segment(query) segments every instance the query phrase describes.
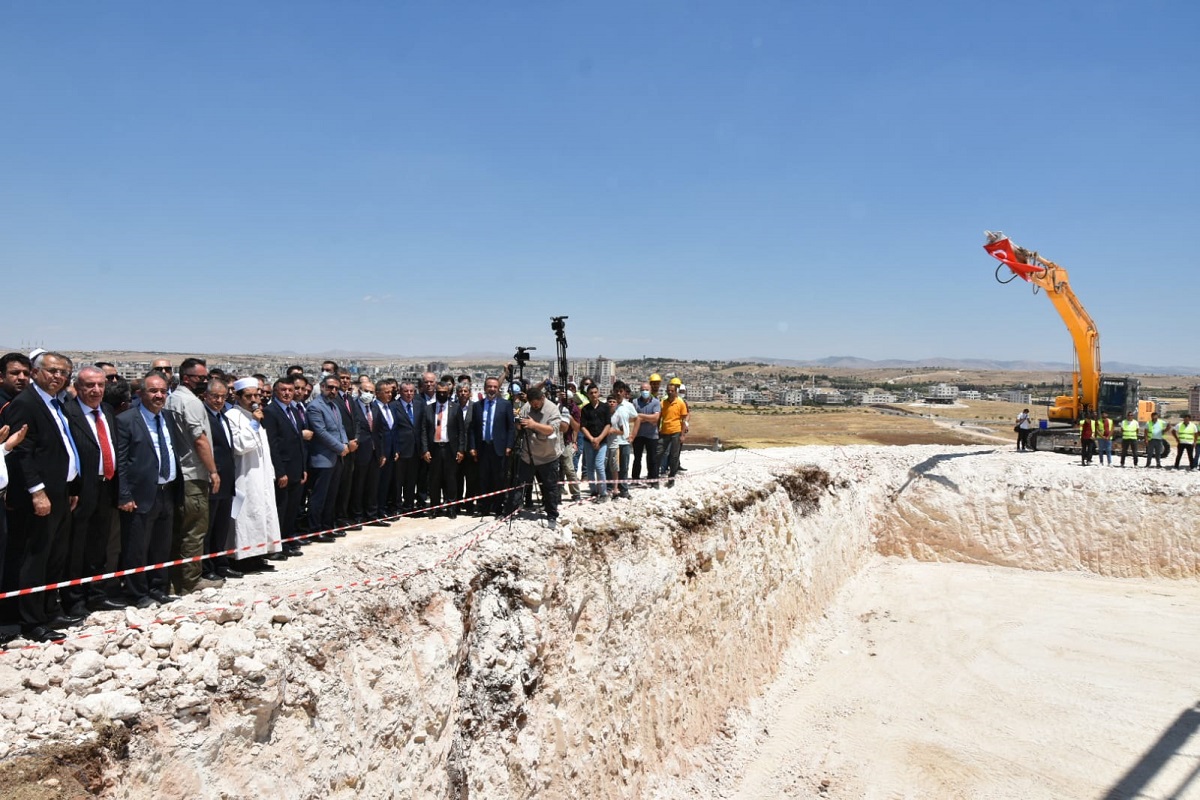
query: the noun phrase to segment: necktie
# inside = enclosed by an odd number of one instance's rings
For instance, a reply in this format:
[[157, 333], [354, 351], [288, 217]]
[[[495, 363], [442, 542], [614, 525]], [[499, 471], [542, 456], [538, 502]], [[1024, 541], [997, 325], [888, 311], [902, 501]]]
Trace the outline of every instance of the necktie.
[[306, 417], [302, 406], [298, 404], [294, 404], [292, 408], [299, 423], [301, 428], [306, 424]]
[[410, 424], [414, 424], [414, 416], [412, 406], [410, 402], [405, 404], [407, 415], [410, 421]]
[[438, 408], [435, 431], [435, 441], [440, 442], [443, 440], [443, 417], [445, 408], [443, 404], [439, 403]]
[[115, 475], [115, 467], [110, 440], [101, 411], [97, 409], [92, 412], [94, 416], [100, 446], [103, 475], [106, 480], [112, 480]]
[[293, 405], [286, 408], [289, 418], [298, 432], [300, 430], [300, 426], [296, 409]]
[[485, 414], [484, 439], [486, 441], [491, 441], [492, 437], [492, 419], [494, 404], [494, 400], [489, 399], [487, 402], [487, 406]]
[[62, 411], [62, 403], [55, 397], [51, 402], [58, 418], [63, 432], [70, 447], [73, 458], [73, 462], [68, 465], [67, 481], [73, 480], [78, 474], [80, 462], [77, 446], [70, 432], [69, 426], [65, 417]]
[[368, 424], [368, 429], [373, 428], [373, 417], [370, 405], [365, 405], [364, 408], [366, 417]]
[[163, 481], [169, 481], [171, 472], [170, 456], [166, 441], [161, 414], [157, 414], [155, 418], [158, 440], [159, 457], [160, 465], [159, 474]]

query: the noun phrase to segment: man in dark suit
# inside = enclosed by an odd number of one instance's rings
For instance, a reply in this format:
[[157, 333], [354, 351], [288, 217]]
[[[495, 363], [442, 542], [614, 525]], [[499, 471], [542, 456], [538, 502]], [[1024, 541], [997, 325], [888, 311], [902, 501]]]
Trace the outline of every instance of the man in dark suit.
[[421, 426], [426, 407], [424, 401], [416, 398], [416, 388], [412, 382], [406, 381], [400, 384], [400, 397], [394, 404], [396, 411], [396, 449], [398, 457], [396, 464], [396, 499], [400, 506], [400, 513], [412, 513], [418, 506], [418, 465], [421, 461], [420, 438]]
[[[470, 498], [478, 493], [478, 462], [467, 454], [459, 463], [456, 478], [456, 490], [460, 498]], [[473, 417], [473, 407], [470, 380], [460, 380], [456, 390], [456, 400], [455, 407], [462, 420], [462, 426], [464, 433], [469, 433]], [[474, 510], [473, 502], [467, 502], [459, 506], [460, 511], [469, 513]]]
[[300, 542], [294, 541], [296, 520], [299, 515], [307, 473], [307, 448], [303, 433], [303, 422], [295, 402], [295, 386], [291, 380], [284, 378], [275, 381], [272, 388], [273, 400], [264, 410], [263, 424], [267, 432], [275, 478], [275, 497], [285, 554], [301, 555]]
[[[169, 559], [171, 552], [174, 508], [182, 499], [180, 469], [176, 443], [181, 436], [171, 415], [162, 413], [167, 397], [167, 379], [159, 372], [153, 371], [144, 377], [139, 395], [141, 403], [117, 416], [118, 508], [121, 513], [122, 544], [120, 568], [129, 569], [163, 562]], [[166, 567], [125, 576], [126, 591], [131, 602], [140, 609], [177, 599], [168, 594], [169, 580]]]
[[350, 477], [351, 485], [348, 509], [350, 530], [361, 529], [364, 522], [373, 519], [377, 516], [376, 504], [379, 469], [375, 454], [375, 407], [374, 384], [367, 381], [360, 383], [360, 395], [352, 400], [353, 418], [357, 448], [348, 458], [353, 462], [353, 470]]
[[[454, 502], [458, 500], [457, 466], [465, 457], [467, 441], [466, 432], [460, 407], [452, 398], [453, 385], [448, 379], [437, 384], [434, 402], [427, 407], [421, 430], [422, 459], [429, 465], [430, 505], [435, 508], [445, 502]], [[435, 510], [430, 513], [434, 516], [445, 514], [451, 518], [456, 518], [459, 510], [457, 505], [452, 505], [447, 509]]]
[[[207, 555], [223, 552], [232, 548], [232, 506], [235, 484], [235, 462], [231, 444], [232, 432], [229, 422], [225, 417], [225, 405], [229, 397], [228, 383], [220, 378], [210, 378], [206, 389], [201, 398], [210, 422], [212, 452], [219, 479], [218, 492], [209, 496], [209, 518], [204, 551]], [[207, 559], [204, 563], [203, 578], [212, 581], [243, 578], [243, 574], [231, 566], [231, 558], [225, 554]]]
[[[92, 365], [80, 369], [75, 379], [76, 399], [64, 403], [64, 412], [70, 424], [81, 462], [79, 500], [72, 514], [72, 525], [66, 578], [80, 578], [98, 575], [105, 572], [109, 536], [116, 502], [117, 485], [115, 419], [111, 408], [102, 402], [107, 382], [103, 370]], [[105, 583], [98, 581], [60, 589], [61, 604], [70, 616], [86, 616], [88, 611], [119, 610], [125, 605], [110, 598]]]
[[[311, 532], [327, 531], [334, 527], [337, 486], [340, 475], [340, 459], [350, 452], [348, 438], [342, 422], [338, 393], [340, 386], [335, 375], [327, 375], [322, 378], [320, 386], [321, 396], [310, 401], [307, 411], [308, 426], [314, 432], [308, 448], [309, 474], [312, 490], [309, 499], [309, 527]], [[332, 536], [326, 532], [316, 540], [332, 541]]]
[[[356, 455], [359, 444], [357, 433], [358, 427], [355, 410], [357, 403], [352, 393], [353, 379], [348, 371], [340, 370], [338, 374], [339, 389], [338, 394], [338, 404], [342, 417], [343, 426], [349, 441], [349, 453], [341, 459], [341, 473], [338, 485], [335, 513], [335, 527], [351, 530], [361, 529], [361, 525], [351, 525], [350, 497], [352, 492], [357, 461]], [[334, 536], [344, 536], [347, 530], [337, 530]]]
[[[485, 397], [474, 404], [469, 437], [469, 455], [478, 461], [479, 469], [479, 488], [481, 495], [506, 489], [508, 465], [515, 439], [515, 421], [511, 403], [499, 396], [500, 380], [494, 376], [485, 380]], [[501, 515], [505, 500], [503, 494], [479, 500], [480, 514]]]
[[[36, 587], [63, 578], [69, 546], [71, 511], [77, 504], [80, 487], [80, 458], [63, 407], [67, 396], [64, 391], [73, 369], [70, 359], [58, 353], [44, 352], [33, 361], [32, 383], [12, 400], [4, 412], [4, 421], [15, 431], [27, 425], [26, 437], [6, 459], [11, 481], [6, 497], [10, 511], [9, 580], [10, 588]], [[15, 612], [25, 638], [41, 643], [66, 638], [55, 626], [77, 624], [81, 618], [61, 616], [58, 593], [47, 591], [17, 597]]]
[[11, 352], [0, 356], [0, 411], [29, 385], [31, 375], [31, 361], [21, 353]]
[[[381, 517], [390, 517], [396, 515], [399, 499], [395, 492], [395, 473], [398, 456], [397, 443], [397, 419], [399, 412], [398, 406], [394, 403], [394, 396], [397, 385], [394, 379], [388, 378], [380, 381], [377, 387], [377, 396], [374, 406], [373, 424], [376, 462], [379, 466], [376, 504], [377, 514]], [[389, 523], [379, 522], [374, 524], [382, 526]]]

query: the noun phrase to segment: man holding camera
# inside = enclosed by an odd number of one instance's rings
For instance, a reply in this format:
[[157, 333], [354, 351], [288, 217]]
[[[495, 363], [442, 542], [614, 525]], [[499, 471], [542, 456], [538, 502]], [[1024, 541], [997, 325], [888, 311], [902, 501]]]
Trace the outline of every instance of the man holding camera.
[[517, 443], [520, 460], [519, 477], [521, 483], [528, 483], [536, 478], [540, 491], [549, 529], [555, 527], [558, 514], [559, 494], [559, 461], [563, 447], [562, 429], [563, 417], [558, 406], [546, 400], [542, 387], [535, 385], [528, 388], [526, 392], [527, 402], [522, 407], [517, 417]]

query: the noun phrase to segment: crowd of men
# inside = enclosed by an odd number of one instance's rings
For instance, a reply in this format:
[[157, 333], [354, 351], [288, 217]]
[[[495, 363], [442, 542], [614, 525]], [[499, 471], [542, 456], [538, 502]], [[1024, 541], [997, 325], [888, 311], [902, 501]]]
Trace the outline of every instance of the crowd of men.
[[[37, 351], [0, 356], [0, 489], [5, 495], [0, 521], [0, 591], [30, 588], [121, 570], [134, 570], [118, 580], [97, 581], [0, 600], [0, 644], [18, 636], [41, 643], [66, 638], [61, 629], [81, 624], [91, 612], [168, 604], [180, 595], [274, 569], [272, 562], [300, 556], [308, 544], [330, 542], [366, 525], [384, 526], [401, 516], [509, 515], [539, 494], [547, 526], [555, 527], [562, 490], [581, 501], [584, 481], [597, 502], [628, 497], [632, 485], [673, 487], [689, 413], [676, 377], [663, 389], [661, 375], [651, 375], [636, 394], [621, 380], [605, 396], [590, 378], [558, 388], [548, 379], [533, 386], [506, 375], [486, 378], [482, 393], [474, 395], [469, 376], [424, 374], [419, 381], [356, 377], [327, 360], [314, 380], [297, 364], [273, 381], [264, 375], [235, 376], [207, 368], [205, 359], [155, 360], [148, 374], [130, 383], [106, 361], [78, 368], [62, 353]], [[140, 569], [176, 559], [193, 559], [171, 568]]]

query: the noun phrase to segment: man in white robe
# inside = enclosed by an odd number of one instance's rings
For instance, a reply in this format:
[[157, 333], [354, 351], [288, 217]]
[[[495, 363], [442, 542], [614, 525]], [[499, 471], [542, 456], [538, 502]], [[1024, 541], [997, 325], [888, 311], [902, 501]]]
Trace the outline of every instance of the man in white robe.
[[237, 552], [235, 558], [245, 561], [257, 559], [252, 565], [268, 570], [272, 568], [263, 562], [263, 556], [282, 551], [280, 528], [275, 500], [275, 480], [267, 433], [262, 424], [263, 413], [260, 403], [261, 390], [257, 378], [245, 378], [234, 382], [234, 407], [225, 414], [231, 429], [231, 443], [235, 465], [234, 497], [232, 511]]

